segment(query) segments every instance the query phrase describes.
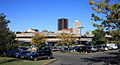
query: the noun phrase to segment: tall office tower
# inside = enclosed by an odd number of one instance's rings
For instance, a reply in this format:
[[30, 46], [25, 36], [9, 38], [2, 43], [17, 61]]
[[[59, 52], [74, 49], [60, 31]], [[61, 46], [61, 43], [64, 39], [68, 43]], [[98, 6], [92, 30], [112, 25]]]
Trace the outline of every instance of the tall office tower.
[[76, 34], [80, 34], [81, 36], [81, 31], [82, 25], [81, 27], [81, 22], [77, 20], [76, 19], [73, 23], [73, 33]]
[[58, 19], [58, 30], [68, 29], [68, 19], [67, 19], [61, 18], [63, 19]]

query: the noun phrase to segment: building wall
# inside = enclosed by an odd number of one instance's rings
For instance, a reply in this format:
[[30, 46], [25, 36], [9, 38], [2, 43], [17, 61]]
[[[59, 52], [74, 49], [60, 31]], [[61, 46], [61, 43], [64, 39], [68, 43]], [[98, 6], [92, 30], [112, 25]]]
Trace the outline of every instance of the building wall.
[[[60, 35], [60, 33], [52, 33], [42, 32], [38, 32], [41, 34], [45, 35], [46, 41], [49, 42], [54, 42], [59, 41], [59, 38], [58, 40], [57, 35]], [[31, 41], [31, 38], [36, 34], [34, 33], [18, 33], [20, 34], [16, 34], [16, 40], [21, 41]], [[92, 40], [91, 36], [90, 38], [81, 38], [80, 41], [83, 41], [81, 40], [86, 41], [84, 40], [88, 41]], [[76, 35], [78, 41], [81, 36], [76, 34]]]
[[80, 24], [81, 25], [79, 21], [75, 20], [73, 24], [73, 33], [76, 34], [80, 34], [81, 32], [80, 26], [81, 28]]

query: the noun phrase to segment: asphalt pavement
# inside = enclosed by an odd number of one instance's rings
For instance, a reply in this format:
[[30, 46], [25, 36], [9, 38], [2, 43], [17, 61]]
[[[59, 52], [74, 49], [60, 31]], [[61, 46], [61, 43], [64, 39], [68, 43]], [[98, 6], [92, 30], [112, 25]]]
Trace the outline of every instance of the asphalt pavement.
[[117, 50], [111, 50], [109, 51], [100, 52], [94, 53], [82, 54], [80, 55], [66, 54], [59, 52], [53, 52], [53, 54], [55, 58], [56, 59], [58, 60], [52, 63], [47, 65], [120, 65], [120, 58], [118, 58], [119, 51]]

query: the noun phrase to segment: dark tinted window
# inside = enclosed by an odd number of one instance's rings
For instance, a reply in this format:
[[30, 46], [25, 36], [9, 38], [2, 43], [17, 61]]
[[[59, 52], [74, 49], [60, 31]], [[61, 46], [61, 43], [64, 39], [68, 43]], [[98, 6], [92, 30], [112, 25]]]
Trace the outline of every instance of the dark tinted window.
[[66, 18], [64, 21], [64, 29], [68, 29], [68, 24]]
[[58, 29], [61, 30], [62, 30], [62, 19], [59, 19], [58, 25]]

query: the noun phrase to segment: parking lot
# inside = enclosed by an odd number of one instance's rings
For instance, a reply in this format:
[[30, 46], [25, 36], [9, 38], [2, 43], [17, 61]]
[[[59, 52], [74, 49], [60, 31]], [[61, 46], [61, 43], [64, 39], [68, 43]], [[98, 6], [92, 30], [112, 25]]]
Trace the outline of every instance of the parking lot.
[[120, 65], [120, 59], [117, 55], [119, 54], [119, 50], [109, 50], [111, 51], [106, 51], [94, 53], [89, 53], [84, 55], [66, 54], [59, 52], [53, 52], [53, 54], [57, 60], [57, 61], [51, 64], [48, 65]]
[[119, 52], [118, 47], [114, 46], [114, 48], [111, 47], [111, 48], [107, 46], [73, 46], [67, 47], [69, 46], [59, 47], [49, 47], [37, 48], [35, 52], [35, 50], [30, 50], [31, 47], [28, 47], [30, 48], [23, 46], [25, 47], [22, 46], [18, 47], [18, 49], [13, 50], [9, 51], [5, 51], [5, 53], [3, 55], [14, 58], [19, 59], [17, 60], [21, 59], [29, 61], [35, 61], [35, 62], [40, 60], [43, 61], [43, 59], [50, 61], [48, 60], [55, 58], [55, 61], [57, 58], [57, 61], [51, 64], [47, 64], [50, 65], [105, 65], [114, 64], [116, 65], [120, 63], [120, 57], [118, 57], [118, 55], [120, 56]]

